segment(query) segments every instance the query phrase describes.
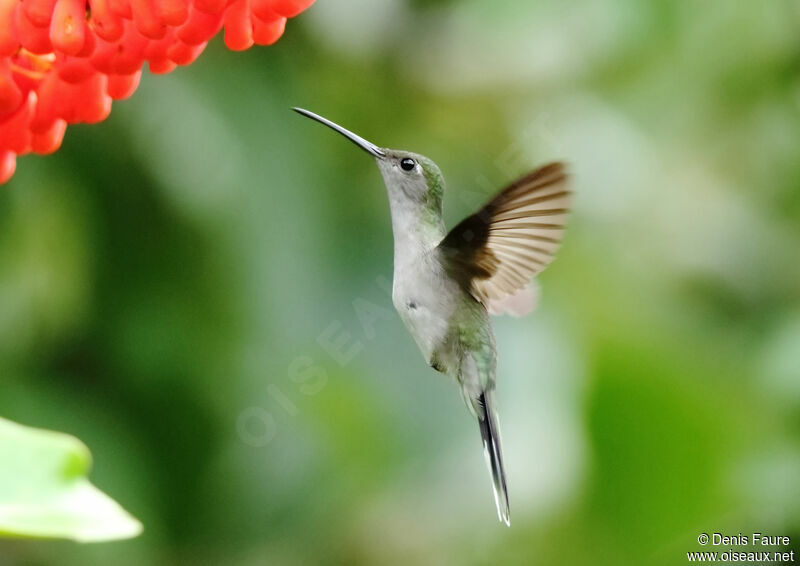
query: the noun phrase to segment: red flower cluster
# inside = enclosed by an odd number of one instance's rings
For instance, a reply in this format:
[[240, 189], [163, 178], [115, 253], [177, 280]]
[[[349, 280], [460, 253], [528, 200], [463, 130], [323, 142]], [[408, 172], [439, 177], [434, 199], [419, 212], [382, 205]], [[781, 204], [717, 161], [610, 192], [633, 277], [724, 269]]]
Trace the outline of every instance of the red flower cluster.
[[53, 153], [60, 146], [67, 124], [99, 122], [108, 116], [112, 101], [129, 97], [138, 86], [143, 62], [148, 62], [151, 73], [168, 73], [180, 65], [188, 65], [196, 59], [210, 39], [224, 26], [226, 46], [233, 50], [245, 50], [254, 44], [270, 45], [282, 35], [286, 20], [307, 8], [314, 0], [0, 0], [0, 183], [7, 181], [15, 170], [16, 156], [30, 152], [41, 154]]

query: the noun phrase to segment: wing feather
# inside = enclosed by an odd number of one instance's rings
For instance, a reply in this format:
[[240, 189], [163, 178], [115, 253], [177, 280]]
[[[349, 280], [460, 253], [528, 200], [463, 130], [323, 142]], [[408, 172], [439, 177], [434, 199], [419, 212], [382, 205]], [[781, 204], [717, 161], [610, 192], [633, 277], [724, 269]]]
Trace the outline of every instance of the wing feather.
[[490, 302], [500, 301], [519, 292], [551, 262], [560, 245], [571, 201], [571, 193], [567, 187], [568, 178], [563, 163], [551, 163], [529, 173], [505, 188], [479, 210], [456, 226], [442, 241], [439, 246], [452, 273], [475, 298], [488, 306]]

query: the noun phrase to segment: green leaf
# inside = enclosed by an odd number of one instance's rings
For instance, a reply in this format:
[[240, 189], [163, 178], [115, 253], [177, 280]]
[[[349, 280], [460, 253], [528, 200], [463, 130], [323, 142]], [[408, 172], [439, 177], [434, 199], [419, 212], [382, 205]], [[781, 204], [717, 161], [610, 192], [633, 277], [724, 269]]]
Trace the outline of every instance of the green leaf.
[[63, 538], [84, 542], [102, 541], [135, 537], [142, 531], [142, 524], [129, 514], [117, 503], [90, 483], [86, 476], [91, 466], [91, 456], [87, 447], [75, 437], [61, 433], [31, 428], [0, 418], [0, 536]]

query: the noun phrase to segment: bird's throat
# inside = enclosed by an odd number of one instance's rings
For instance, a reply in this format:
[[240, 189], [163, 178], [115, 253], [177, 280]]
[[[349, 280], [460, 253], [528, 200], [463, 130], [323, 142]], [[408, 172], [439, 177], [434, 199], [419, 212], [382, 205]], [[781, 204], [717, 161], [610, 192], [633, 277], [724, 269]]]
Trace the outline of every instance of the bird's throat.
[[401, 198], [394, 198], [390, 197], [390, 205], [393, 231], [395, 267], [403, 265], [420, 257], [420, 255], [426, 253], [435, 248], [445, 235], [445, 226], [440, 212], [430, 210], [425, 203], [420, 203]]

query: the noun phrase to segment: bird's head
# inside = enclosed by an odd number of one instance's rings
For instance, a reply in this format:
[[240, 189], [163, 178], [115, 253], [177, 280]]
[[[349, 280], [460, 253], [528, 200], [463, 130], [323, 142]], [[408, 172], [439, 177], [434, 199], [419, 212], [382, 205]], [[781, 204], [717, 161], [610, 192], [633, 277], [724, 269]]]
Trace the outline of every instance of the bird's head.
[[383, 148], [376, 145], [335, 123], [310, 111], [299, 108], [294, 108], [298, 113], [324, 124], [347, 138], [375, 158], [384, 180], [391, 201], [404, 202], [419, 205], [435, 213], [441, 213], [441, 204], [444, 187], [444, 179], [437, 165], [427, 157], [408, 151]]

